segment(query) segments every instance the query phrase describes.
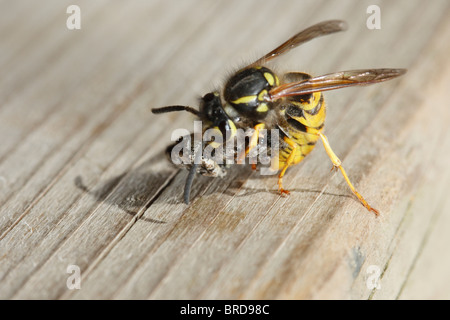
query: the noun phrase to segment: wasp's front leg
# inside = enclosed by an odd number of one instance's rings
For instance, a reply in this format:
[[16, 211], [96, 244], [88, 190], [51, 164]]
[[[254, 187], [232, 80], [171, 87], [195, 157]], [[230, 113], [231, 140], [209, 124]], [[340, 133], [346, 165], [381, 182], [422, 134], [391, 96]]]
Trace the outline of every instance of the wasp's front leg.
[[[238, 164], [242, 164], [245, 162], [245, 158], [249, 153], [251, 150], [257, 146], [260, 133], [261, 130], [265, 128], [265, 124], [264, 123], [260, 123], [255, 126], [251, 137], [250, 138], [249, 145], [246, 147], [245, 152], [241, 152], [238, 156], [237, 161]], [[256, 169], [256, 165], [252, 165], [252, 169]]]

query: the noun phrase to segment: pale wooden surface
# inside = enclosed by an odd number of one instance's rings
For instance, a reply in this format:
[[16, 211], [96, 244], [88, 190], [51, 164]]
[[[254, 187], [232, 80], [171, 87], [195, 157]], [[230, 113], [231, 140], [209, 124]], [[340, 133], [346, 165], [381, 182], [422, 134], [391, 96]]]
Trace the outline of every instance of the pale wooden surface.
[[[81, 1], [82, 30], [70, 31], [66, 28], [66, 9], [71, 1], [1, 1], [0, 38], [0, 191], [0, 299], [96, 299], [214, 299], [218, 298], [315, 299], [326, 298], [365, 299], [450, 298], [450, 201], [448, 197], [450, 182], [450, 112], [448, 107], [450, 82], [450, 24], [449, 1], [375, 1], [381, 7], [381, 30], [366, 29], [366, 9], [373, 1], [127, 1]], [[220, 85], [234, 69], [261, 56], [299, 30], [326, 19], [348, 20], [349, 31], [313, 41], [279, 59], [275, 64], [281, 71], [298, 70], [317, 75], [346, 69], [390, 67], [406, 67], [410, 71], [400, 79], [371, 87], [339, 90], [325, 95], [329, 107], [325, 133], [357, 188], [382, 214], [377, 220], [352, 197], [340, 174], [330, 172], [331, 164], [321, 145], [301, 164], [288, 171], [285, 182], [292, 194], [284, 199], [276, 193], [276, 177], [262, 178], [248, 168], [234, 167], [225, 179], [196, 178], [190, 207], [182, 204], [182, 186], [188, 172], [173, 169], [162, 154], [175, 128], [192, 128], [192, 117], [182, 113], [154, 116], [148, 108], [174, 104], [196, 105], [197, 97]], [[67, 265], [79, 265], [82, 277], [80, 291], [67, 289]], [[372, 265], [381, 272], [381, 288], [371, 290]]]

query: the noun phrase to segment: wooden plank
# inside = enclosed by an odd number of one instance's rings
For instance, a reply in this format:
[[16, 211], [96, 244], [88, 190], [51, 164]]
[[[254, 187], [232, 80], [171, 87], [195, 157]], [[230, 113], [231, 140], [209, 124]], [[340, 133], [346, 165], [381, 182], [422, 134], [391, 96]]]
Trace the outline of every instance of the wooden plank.
[[[0, 152], [0, 297], [26, 299], [133, 298], [168, 299], [263, 298], [267, 299], [328, 298], [372, 299], [387, 298], [447, 298], [449, 256], [446, 251], [449, 204], [446, 195], [450, 174], [447, 162], [450, 139], [447, 127], [450, 116], [446, 103], [446, 89], [450, 83], [449, 46], [449, 6], [447, 1], [411, 1], [381, 2], [382, 29], [370, 31], [366, 26], [368, 2], [355, 1], [329, 2], [193, 1], [133, 2], [129, 5], [109, 2], [80, 2], [83, 29], [71, 32], [65, 28], [67, 1], [59, 1], [46, 8], [36, 5], [32, 19], [25, 18], [30, 7], [17, 0], [10, 9], [24, 22], [10, 33], [2, 32], [0, 64], [9, 76], [0, 80], [0, 136], [3, 142]], [[290, 53], [272, 65], [278, 70], [303, 70], [315, 75], [339, 70], [369, 67], [406, 67], [410, 71], [400, 79], [371, 87], [340, 90], [324, 95], [329, 106], [326, 133], [357, 188], [382, 214], [377, 220], [354, 199], [339, 174], [329, 173], [331, 163], [320, 145], [303, 163], [289, 170], [284, 182], [293, 194], [281, 198], [276, 191], [276, 177], [262, 177], [245, 167], [233, 167], [225, 179], [195, 178], [190, 206], [182, 204], [182, 190], [187, 173], [169, 166], [163, 152], [174, 128], [192, 128], [192, 117], [183, 114], [151, 115], [148, 107], [176, 104], [197, 105], [196, 97], [220, 85], [225, 76], [268, 51], [301, 28], [326, 19], [345, 19], [350, 25], [348, 32], [313, 41]], [[67, 286], [69, 264], [79, 266], [82, 275], [81, 290], [70, 290]], [[6, 16], [0, 23], [7, 28], [19, 23]], [[379, 272], [381, 288], [371, 288]]]

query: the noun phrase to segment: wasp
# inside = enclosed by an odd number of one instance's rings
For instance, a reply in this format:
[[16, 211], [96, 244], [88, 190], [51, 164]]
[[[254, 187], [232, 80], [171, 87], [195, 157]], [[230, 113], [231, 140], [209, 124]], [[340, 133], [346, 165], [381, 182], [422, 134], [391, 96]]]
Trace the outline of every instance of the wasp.
[[[186, 106], [176, 105], [153, 109], [152, 113], [162, 113], [176, 111], [187, 111], [197, 116], [204, 124], [203, 129], [213, 129], [227, 137], [226, 142], [234, 138], [237, 129], [253, 129], [244, 152], [240, 152], [236, 157], [238, 163], [243, 163], [249, 152], [257, 146], [263, 129], [279, 129], [278, 151], [272, 154], [278, 174], [278, 189], [283, 196], [290, 192], [283, 188], [282, 180], [287, 169], [303, 160], [313, 149], [320, 139], [332, 163], [333, 168], [340, 171], [344, 179], [352, 192], [367, 210], [379, 215], [378, 210], [372, 207], [354, 187], [342, 165], [341, 161], [332, 149], [327, 138], [323, 132], [326, 113], [326, 107], [322, 92], [346, 87], [367, 85], [389, 80], [404, 74], [407, 69], [395, 69], [391, 68], [351, 70], [331, 73], [315, 77], [302, 72], [289, 72], [279, 77], [272, 70], [265, 66], [271, 60], [308, 41], [318, 37], [346, 30], [347, 26], [346, 22], [339, 20], [331, 20], [316, 24], [296, 34], [276, 48], [247, 66], [239, 70], [226, 81], [223, 91], [215, 91], [208, 93], [201, 98], [199, 110]], [[212, 176], [224, 176], [227, 165], [217, 163], [211, 159], [200, 155], [195, 162], [194, 155], [190, 159], [194, 163], [188, 167], [190, 171], [185, 185], [184, 200], [188, 204], [190, 190], [195, 173]], [[218, 148], [218, 143], [210, 142], [208, 146]], [[168, 148], [169, 153], [173, 146]], [[195, 155], [202, 154], [198, 151]]]

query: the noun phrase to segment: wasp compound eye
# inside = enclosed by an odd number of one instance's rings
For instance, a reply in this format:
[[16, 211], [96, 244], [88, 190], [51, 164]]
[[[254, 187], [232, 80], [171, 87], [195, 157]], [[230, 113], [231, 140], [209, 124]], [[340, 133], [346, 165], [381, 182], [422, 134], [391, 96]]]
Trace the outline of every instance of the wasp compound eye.
[[213, 93], [210, 93], [206, 94], [203, 98], [204, 102], [209, 102], [215, 99], [216, 95]]
[[215, 113], [216, 113], [218, 109], [222, 109], [222, 107], [220, 97], [218, 93], [216, 92], [212, 92], [205, 95], [201, 98], [200, 104], [200, 112], [206, 119], [204, 120], [212, 121], [216, 117]]

